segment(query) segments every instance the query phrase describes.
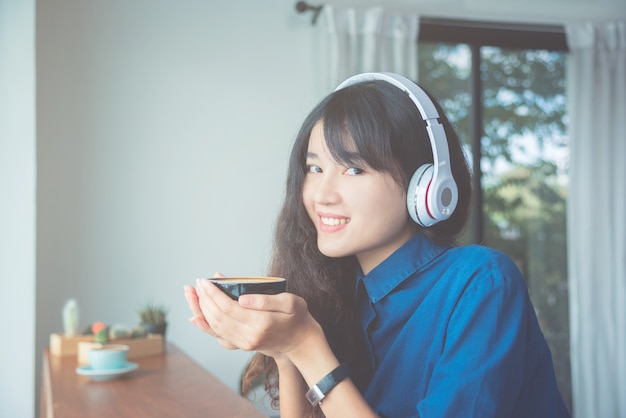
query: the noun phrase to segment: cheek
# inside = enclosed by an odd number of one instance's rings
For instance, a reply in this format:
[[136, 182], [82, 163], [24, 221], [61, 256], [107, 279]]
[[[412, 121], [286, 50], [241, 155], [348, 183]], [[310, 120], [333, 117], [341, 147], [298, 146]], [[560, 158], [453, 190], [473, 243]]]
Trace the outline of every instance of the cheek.
[[405, 205], [397, 201], [378, 201], [378, 206], [373, 208], [372, 207], [371, 217], [378, 220], [379, 223], [387, 224], [390, 229], [395, 229], [398, 225], [404, 225], [409, 218], [409, 214]]
[[391, 224], [403, 223], [410, 217], [406, 205], [406, 194], [397, 187], [388, 186], [389, 188], [382, 190], [380, 190], [377, 198], [370, 201], [370, 210], [377, 213], [377, 217], [380, 219], [384, 219]]
[[371, 195], [371, 200], [377, 201], [384, 210], [390, 212], [395, 212], [402, 208], [406, 208], [406, 192], [398, 184], [387, 181], [388, 182], [379, 182], [373, 183], [366, 188], [370, 197]]

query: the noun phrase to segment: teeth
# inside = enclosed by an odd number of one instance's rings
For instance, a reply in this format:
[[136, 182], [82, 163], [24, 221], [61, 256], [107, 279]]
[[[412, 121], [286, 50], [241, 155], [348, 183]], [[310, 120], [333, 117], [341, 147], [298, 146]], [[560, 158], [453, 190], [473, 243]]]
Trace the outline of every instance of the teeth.
[[350, 220], [346, 218], [337, 218], [321, 217], [321, 220], [323, 224], [331, 226], [335, 226], [342, 225], [346, 224], [350, 222]]

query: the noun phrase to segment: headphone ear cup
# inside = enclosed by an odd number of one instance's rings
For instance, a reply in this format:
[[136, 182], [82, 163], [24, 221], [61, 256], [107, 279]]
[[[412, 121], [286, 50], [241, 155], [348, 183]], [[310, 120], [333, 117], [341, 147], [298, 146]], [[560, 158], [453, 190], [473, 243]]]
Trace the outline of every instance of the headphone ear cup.
[[432, 164], [424, 164], [417, 169], [410, 180], [407, 195], [407, 207], [410, 215], [414, 222], [422, 226], [427, 227], [434, 225], [437, 221], [431, 215], [428, 208], [427, 195], [428, 189], [432, 181], [434, 169]]

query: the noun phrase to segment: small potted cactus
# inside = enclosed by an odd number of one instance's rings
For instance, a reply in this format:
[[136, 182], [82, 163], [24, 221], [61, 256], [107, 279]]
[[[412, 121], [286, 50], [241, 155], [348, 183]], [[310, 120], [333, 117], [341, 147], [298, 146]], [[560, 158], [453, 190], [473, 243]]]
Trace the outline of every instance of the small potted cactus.
[[63, 332], [55, 332], [50, 334], [49, 346], [50, 352], [53, 356], [62, 356], [73, 355], [77, 353], [79, 343], [85, 341], [91, 341], [91, 336], [79, 333], [79, 308], [76, 299], [70, 299], [65, 302], [62, 311], [62, 320]]
[[79, 315], [79, 311], [77, 303], [75, 299], [69, 299], [65, 304], [62, 311], [64, 334], [65, 336], [70, 337], [76, 336], [78, 333]]
[[162, 304], [157, 304], [150, 302], [148, 302], [139, 310], [140, 324], [148, 333], [155, 334], [159, 334], [165, 337], [167, 325], [166, 317], [169, 309]]
[[104, 345], [109, 343], [110, 338], [109, 337], [109, 328], [102, 322], [99, 321], [92, 324], [91, 327], [92, 334], [94, 335], [94, 342], [100, 344]]

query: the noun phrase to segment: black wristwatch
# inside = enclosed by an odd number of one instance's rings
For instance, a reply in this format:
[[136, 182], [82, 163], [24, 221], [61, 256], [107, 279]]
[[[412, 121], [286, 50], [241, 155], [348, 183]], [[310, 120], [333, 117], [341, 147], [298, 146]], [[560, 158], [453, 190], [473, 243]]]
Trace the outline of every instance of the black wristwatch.
[[323, 378], [308, 391], [305, 396], [312, 406], [317, 406], [336, 385], [350, 375], [350, 370], [346, 364], [341, 364], [327, 375]]

